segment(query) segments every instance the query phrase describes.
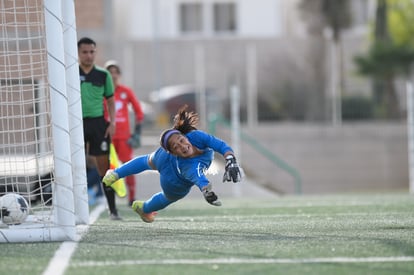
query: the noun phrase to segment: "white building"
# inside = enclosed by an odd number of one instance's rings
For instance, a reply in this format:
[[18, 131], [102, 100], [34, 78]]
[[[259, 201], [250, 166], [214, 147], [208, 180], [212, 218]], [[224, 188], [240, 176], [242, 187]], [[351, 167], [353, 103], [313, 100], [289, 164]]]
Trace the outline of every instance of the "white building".
[[[118, 60], [123, 68], [125, 82], [133, 87], [144, 100], [151, 91], [164, 86], [204, 81], [206, 85], [219, 90], [226, 98], [230, 83], [235, 81], [242, 91], [242, 106], [251, 89], [255, 89], [260, 101], [276, 106], [281, 99], [277, 94], [282, 93], [286, 100], [294, 101], [305, 93], [304, 102], [297, 108], [310, 109], [311, 113], [330, 108], [325, 106], [328, 97], [329, 75], [332, 70], [329, 67], [329, 41], [323, 36], [316, 37], [308, 33], [308, 26], [299, 7], [301, 0], [112, 0], [105, 0], [105, 16], [106, 20], [104, 29], [94, 34], [108, 58]], [[367, 39], [368, 23], [373, 18], [376, 0], [350, 0], [352, 4], [352, 13], [354, 26], [343, 34], [344, 51], [345, 89], [342, 93], [369, 93], [366, 79], [356, 77], [352, 61], [355, 54], [363, 51], [368, 47]], [[314, 115], [302, 113], [298, 117], [319, 118], [324, 114]], [[79, 30], [81, 34], [91, 34], [90, 30]], [[307, 103], [314, 107], [305, 106]]]
[[[300, 0], [117, 0], [112, 2], [115, 13], [115, 30], [117, 35], [134, 40], [150, 40], [156, 37], [165, 39], [204, 38], [215, 38], [219, 37], [234, 38], [273, 38], [291, 36], [301, 36], [306, 35], [305, 25], [301, 17], [299, 8]], [[367, 20], [373, 13], [375, 1], [371, 0], [351, 0], [352, 4], [354, 19], [356, 26], [366, 26]]]

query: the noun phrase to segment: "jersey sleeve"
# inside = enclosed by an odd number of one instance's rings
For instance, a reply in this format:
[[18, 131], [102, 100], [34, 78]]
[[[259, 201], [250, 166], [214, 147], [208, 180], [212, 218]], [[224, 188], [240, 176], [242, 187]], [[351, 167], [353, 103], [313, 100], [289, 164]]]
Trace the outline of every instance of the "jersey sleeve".
[[109, 98], [113, 96], [114, 94], [114, 87], [113, 83], [112, 78], [109, 72], [105, 70], [106, 78], [105, 80], [104, 95], [105, 98]]
[[128, 95], [129, 101], [132, 105], [135, 115], [135, 121], [138, 122], [142, 122], [144, 118], [144, 113], [143, 111], [140, 103], [136, 96], [132, 90], [133, 89], [128, 88], [127, 91], [128, 91]]
[[216, 152], [217, 152], [223, 155], [227, 152], [232, 151], [230, 152], [234, 151], [232, 149], [226, 142], [219, 138], [202, 131], [198, 130], [196, 130], [186, 134], [187, 138], [189, 138], [190, 142], [198, 148], [203, 149], [210, 148]]

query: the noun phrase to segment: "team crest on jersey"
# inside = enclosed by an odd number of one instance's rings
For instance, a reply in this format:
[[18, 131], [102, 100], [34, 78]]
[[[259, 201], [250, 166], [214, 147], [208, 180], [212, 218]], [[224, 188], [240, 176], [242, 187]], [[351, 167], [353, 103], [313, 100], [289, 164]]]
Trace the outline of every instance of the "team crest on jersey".
[[105, 141], [103, 141], [100, 146], [101, 150], [105, 152], [108, 151], [108, 143]]
[[121, 92], [120, 97], [122, 99], [126, 99], [127, 98], [127, 94], [125, 92]]
[[115, 110], [117, 111], [123, 108], [123, 102], [121, 101], [116, 101], [115, 104]]

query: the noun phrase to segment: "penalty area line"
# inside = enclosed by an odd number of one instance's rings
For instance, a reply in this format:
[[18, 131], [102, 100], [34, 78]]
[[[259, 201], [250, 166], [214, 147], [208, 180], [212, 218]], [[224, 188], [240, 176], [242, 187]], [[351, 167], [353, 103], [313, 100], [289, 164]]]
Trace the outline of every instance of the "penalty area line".
[[70, 266], [79, 267], [108, 266], [137, 265], [170, 265], [189, 264], [193, 265], [208, 264], [300, 264], [323, 263], [370, 263], [393, 262], [414, 262], [414, 256], [402, 256], [400, 257], [365, 257], [361, 258], [351, 257], [315, 258], [282, 259], [269, 259], [261, 258], [263, 259], [243, 258], [227, 258], [205, 259], [170, 259], [148, 260], [133, 260], [111, 261], [89, 261], [74, 263]]
[[[42, 275], [62, 275], [68, 266], [73, 253], [76, 250], [80, 237], [75, 241], [66, 241], [61, 244], [59, 248], [55, 253]], [[90, 225], [96, 222], [97, 219], [100, 215], [105, 209], [105, 204], [101, 203], [90, 213], [89, 220], [89, 224], [84, 226], [80, 227], [80, 232], [79, 232], [81, 236], [86, 233]]]

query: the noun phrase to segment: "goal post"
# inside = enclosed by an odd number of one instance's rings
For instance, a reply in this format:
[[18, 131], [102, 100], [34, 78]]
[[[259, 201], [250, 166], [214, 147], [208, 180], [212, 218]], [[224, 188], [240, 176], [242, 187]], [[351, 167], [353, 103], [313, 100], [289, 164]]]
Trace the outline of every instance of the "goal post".
[[29, 217], [20, 225], [7, 225], [0, 222], [0, 242], [29, 242], [77, 240], [76, 224], [87, 224], [89, 216], [82, 117], [81, 108], [79, 74], [77, 62], [76, 30], [74, 0], [13, 0], [0, 2], [1, 31], [0, 50], [0, 196], [10, 192], [18, 193], [24, 196], [29, 204]]
[[69, 113], [69, 120], [72, 163], [73, 184], [75, 204], [76, 223], [83, 224], [87, 224], [89, 220], [88, 193], [86, 181], [86, 165], [83, 134], [83, 122], [81, 101], [80, 84], [78, 60], [76, 21], [74, 0], [69, 1], [62, 1], [63, 21], [63, 33], [65, 58], [66, 76], [66, 87], [68, 95]]
[[409, 176], [409, 193], [414, 195], [414, 90], [413, 83], [414, 81], [412, 76], [406, 83], [407, 108], [407, 116], [408, 150], [408, 156]]

